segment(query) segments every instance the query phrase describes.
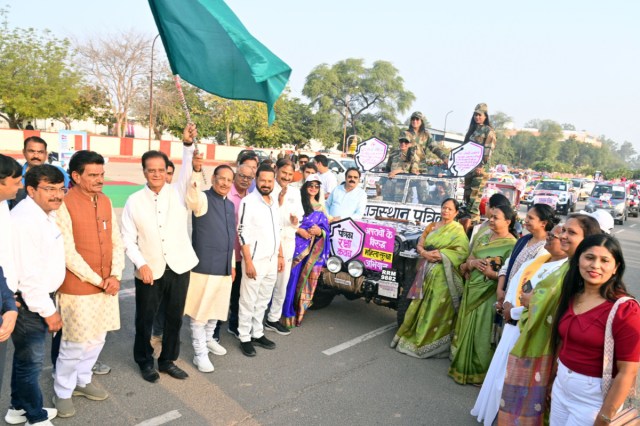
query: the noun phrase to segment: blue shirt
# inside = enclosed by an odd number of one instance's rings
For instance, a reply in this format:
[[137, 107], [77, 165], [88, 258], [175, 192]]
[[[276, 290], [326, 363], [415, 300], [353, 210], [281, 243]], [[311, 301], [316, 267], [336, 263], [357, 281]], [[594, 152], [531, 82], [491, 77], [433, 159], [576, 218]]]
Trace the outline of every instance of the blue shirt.
[[14, 293], [8, 288], [1, 265], [0, 268], [0, 324], [1, 326], [3, 321], [1, 315], [9, 311], [17, 311], [16, 303], [14, 297]]
[[344, 185], [338, 185], [331, 193], [326, 203], [326, 207], [328, 212], [331, 217], [336, 217], [345, 218], [350, 217], [355, 220], [360, 219], [364, 214], [367, 201], [367, 196], [365, 191], [361, 188], [357, 187], [348, 192], [346, 190]]
[[[64, 187], [69, 188], [70, 178], [67, 172], [61, 167], [57, 165], [54, 165], [54, 167], [58, 168], [62, 173], [64, 177]], [[22, 168], [22, 175], [23, 177], [22, 182], [24, 186], [24, 175], [26, 174], [28, 165], [25, 161], [25, 163]]]

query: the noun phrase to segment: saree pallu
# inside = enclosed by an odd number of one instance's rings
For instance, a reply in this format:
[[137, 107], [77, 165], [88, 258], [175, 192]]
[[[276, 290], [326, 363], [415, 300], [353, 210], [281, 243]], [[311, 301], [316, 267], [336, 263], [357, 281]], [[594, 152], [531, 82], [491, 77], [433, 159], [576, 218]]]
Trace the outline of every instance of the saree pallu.
[[551, 371], [555, 361], [551, 339], [553, 325], [560, 297], [562, 282], [569, 266], [569, 262], [565, 262], [560, 268], [540, 282], [536, 287], [533, 292], [528, 311], [524, 311], [519, 322], [521, 334], [509, 356], [498, 418], [498, 425], [541, 425], [548, 422], [548, 413], [549, 409], [546, 398], [550, 383]]
[[463, 227], [458, 222], [453, 222], [429, 233], [424, 241], [424, 248], [430, 245], [439, 250], [442, 256], [442, 263], [435, 263], [426, 274], [422, 288], [423, 297], [412, 301], [407, 310], [404, 321], [394, 337], [399, 339], [396, 347], [397, 351], [417, 358], [444, 357], [448, 356], [455, 317], [459, 306], [459, 300], [462, 293], [462, 278], [459, 273], [459, 266], [468, 258], [468, 240]]
[[308, 240], [296, 235], [293, 261], [282, 313], [281, 323], [289, 329], [300, 325], [307, 310], [311, 303], [317, 284], [319, 276], [328, 257], [330, 248], [327, 242], [330, 232], [329, 223], [326, 215], [321, 211], [316, 211], [304, 217], [299, 227], [306, 230], [316, 225], [322, 229], [322, 235]]
[[[474, 269], [464, 287], [462, 302], [456, 323], [454, 336], [451, 346], [451, 365], [448, 373], [458, 384], [479, 384], [483, 382], [495, 348], [491, 340], [491, 336], [495, 309], [497, 280], [487, 279], [479, 270]], [[505, 260], [510, 254], [516, 241], [513, 237], [491, 240], [492, 232], [479, 236], [471, 254], [476, 259], [501, 256]]]

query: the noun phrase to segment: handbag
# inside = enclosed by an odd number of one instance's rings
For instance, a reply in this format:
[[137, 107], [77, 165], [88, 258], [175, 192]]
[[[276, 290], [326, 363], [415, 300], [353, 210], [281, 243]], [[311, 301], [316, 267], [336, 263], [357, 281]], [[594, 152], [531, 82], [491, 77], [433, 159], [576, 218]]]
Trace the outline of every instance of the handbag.
[[[609, 314], [606, 325], [603, 365], [602, 385], [603, 400], [604, 400], [612, 384], [613, 359], [614, 349], [614, 342], [612, 330], [613, 321], [619, 305], [629, 300], [636, 300], [630, 297], [622, 297], [616, 301]], [[620, 411], [616, 416], [611, 419], [610, 426], [640, 426], [640, 413], [636, 407], [629, 406]], [[635, 379], [627, 399], [635, 399], [636, 395], [636, 383]]]

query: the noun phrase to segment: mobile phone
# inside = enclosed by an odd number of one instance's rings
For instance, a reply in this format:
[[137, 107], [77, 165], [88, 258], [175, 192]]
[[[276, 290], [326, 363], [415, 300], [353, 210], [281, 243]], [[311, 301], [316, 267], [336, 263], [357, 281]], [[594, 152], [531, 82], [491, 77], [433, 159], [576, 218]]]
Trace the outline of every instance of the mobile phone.
[[522, 292], [525, 293], [530, 293], [532, 290], [533, 289], [532, 284], [530, 280], [527, 280], [522, 286]]

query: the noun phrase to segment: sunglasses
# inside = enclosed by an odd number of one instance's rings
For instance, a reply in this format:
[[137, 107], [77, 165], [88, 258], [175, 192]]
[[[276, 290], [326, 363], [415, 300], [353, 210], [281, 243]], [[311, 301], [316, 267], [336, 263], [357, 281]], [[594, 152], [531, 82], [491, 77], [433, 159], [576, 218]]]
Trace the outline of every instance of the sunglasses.
[[411, 121], [420, 121], [421, 119], [417, 117], [413, 117], [412, 116]]
[[484, 114], [480, 113], [476, 113], [478, 112], [474, 113], [474, 117], [477, 116], [481, 116]]
[[320, 184], [314, 183], [308, 185], [309, 188], [319, 189], [320, 188]]
[[557, 235], [550, 233], [548, 233], [546, 238], [548, 241], [552, 241], [553, 239], [557, 239], [561, 238]]
[[412, 142], [403, 140], [398, 142], [401, 144], [409, 144]]

